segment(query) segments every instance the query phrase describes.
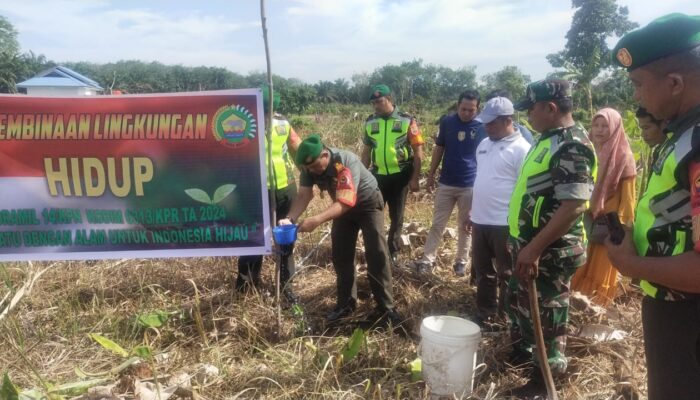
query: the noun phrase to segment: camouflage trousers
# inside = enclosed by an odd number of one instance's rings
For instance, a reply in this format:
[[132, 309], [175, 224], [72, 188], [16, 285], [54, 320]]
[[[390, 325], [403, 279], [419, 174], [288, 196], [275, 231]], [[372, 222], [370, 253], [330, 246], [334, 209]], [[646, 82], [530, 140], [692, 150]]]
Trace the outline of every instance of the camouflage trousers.
[[[538, 304], [548, 362], [553, 374], [560, 374], [565, 372], [567, 367], [567, 360], [565, 356], [566, 336], [569, 311], [569, 292], [571, 279], [577, 268], [585, 262], [585, 252], [581, 252], [576, 249], [547, 249], [542, 255], [539, 262], [539, 272], [536, 280]], [[533, 353], [533, 361], [538, 364], [537, 358], [534, 357], [535, 345], [534, 329], [530, 311], [529, 292], [527, 283], [520, 281], [514, 274], [508, 283], [507, 307], [506, 307], [511, 324], [511, 338], [515, 349]], [[511, 251], [514, 261], [514, 266], [517, 258], [517, 251]]]

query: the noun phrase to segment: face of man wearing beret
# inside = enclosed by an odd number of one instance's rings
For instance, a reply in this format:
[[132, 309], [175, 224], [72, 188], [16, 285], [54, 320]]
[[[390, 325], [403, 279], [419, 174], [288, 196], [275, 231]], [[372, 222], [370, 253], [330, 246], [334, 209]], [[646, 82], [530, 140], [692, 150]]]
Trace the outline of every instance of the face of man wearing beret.
[[381, 96], [381, 97], [374, 99], [370, 101], [374, 108], [376, 114], [383, 116], [390, 115], [393, 111], [393, 106], [390, 100], [385, 96]]
[[680, 97], [679, 95], [682, 91], [682, 78], [677, 74], [666, 74], [662, 75], [647, 67], [641, 67], [628, 72], [634, 87], [634, 99], [651, 114], [658, 119], [665, 120], [674, 118], [677, 113]]
[[304, 165], [304, 167], [308, 173], [315, 175], [321, 175], [327, 169], [328, 165], [328, 156], [329, 156], [328, 152], [324, 150], [315, 160], [310, 163]]

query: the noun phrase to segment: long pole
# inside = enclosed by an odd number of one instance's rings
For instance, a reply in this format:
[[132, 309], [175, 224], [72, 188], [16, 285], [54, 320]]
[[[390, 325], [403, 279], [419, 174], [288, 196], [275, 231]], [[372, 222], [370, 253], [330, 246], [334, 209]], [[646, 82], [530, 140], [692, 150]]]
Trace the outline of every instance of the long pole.
[[[274, 178], [274, 171], [272, 161], [272, 148], [271, 144], [272, 120], [274, 113], [273, 107], [274, 101], [274, 97], [270, 55], [267, 32], [265, 8], [265, 0], [260, 0], [260, 7], [261, 21], [264, 43], [266, 57], [267, 75], [267, 83], [269, 92], [268, 101], [268, 107], [269, 113], [266, 114], [266, 130], [265, 134], [267, 147], [267, 170], [272, 172]], [[277, 312], [277, 333], [281, 332], [281, 321], [280, 288], [280, 263], [279, 256], [275, 255], [276, 264], [275, 281], [275, 285]], [[273, 179], [270, 183], [271, 192], [270, 199], [271, 224], [276, 226], [276, 196], [274, 192], [274, 185], [277, 179]], [[268, 182], [270, 181], [268, 175]]]
[[556, 389], [553, 380], [548, 362], [544, 340], [537, 297], [537, 291], [535, 277], [531, 277], [529, 284], [529, 292], [530, 312], [533, 322], [533, 326], [536, 342], [536, 348], [542, 375], [545, 381], [548, 394], [548, 400], [558, 400]]

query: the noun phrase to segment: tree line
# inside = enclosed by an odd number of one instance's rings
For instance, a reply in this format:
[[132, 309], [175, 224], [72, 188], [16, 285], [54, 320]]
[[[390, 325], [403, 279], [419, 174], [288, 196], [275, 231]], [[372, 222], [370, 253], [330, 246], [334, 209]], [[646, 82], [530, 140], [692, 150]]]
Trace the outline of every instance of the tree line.
[[[350, 80], [342, 78], [310, 84], [297, 79], [273, 75], [273, 85], [284, 99], [280, 112], [300, 115], [317, 103], [363, 104], [367, 102], [371, 86], [383, 82], [392, 88], [397, 104], [411, 103], [418, 107], [440, 107], [455, 101], [458, 94], [468, 88], [474, 88], [485, 94], [496, 89], [507, 90], [515, 100], [523, 95], [531, 77], [523, 73], [517, 66], [511, 65], [477, 79], [476, 67], [471, 65], [455, 68], [425, 63], [420, 58], [396, 64], [389, 64], [376, 68], [373, 72], [354, 74]], [[575, 102], [580, 113], [590, 115], [595, 108], [606, 106], [627, 109], [633, 106], [631, 86], [622, 70], [611, 68], [610, 51], [605, 40], [613, 35], [621, 35], [638, 25], [628, 20], [627, 7], [618, 7], [615, 0], [572, 0], [572, 6], [575, 10], [565, 49], [546, 58], [557, 71], [550, 76], [565, 78], [575, 83]], [[218, 67], [191, 67], [133, 60], [125, 60], [112, 63], [66, 62], [61, 64], [97, 81], [109, 93], [116, 90], [126, 93], [159, 93], [261, 87], [266, 81], [265, 72], [252, 72], [245, 75]], [[32, 52], [21, 53], [17, 39], [17, 32], [7, 19], [0, 15], [0, 93], [15, 93], [17, 83], [33, 76], [42, 70], [56, 65], [56, 63]]]

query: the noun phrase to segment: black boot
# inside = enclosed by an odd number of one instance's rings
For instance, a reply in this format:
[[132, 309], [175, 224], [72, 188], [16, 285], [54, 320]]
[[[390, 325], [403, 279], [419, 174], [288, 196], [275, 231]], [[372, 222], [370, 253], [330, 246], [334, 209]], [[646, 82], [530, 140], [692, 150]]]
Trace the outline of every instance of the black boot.
[[350, 298], [345, 304], [336, 306], [326, 317], [326, 323], [332, 323], [349, 316], [353, 313], [356, 307], [356, 299]]

